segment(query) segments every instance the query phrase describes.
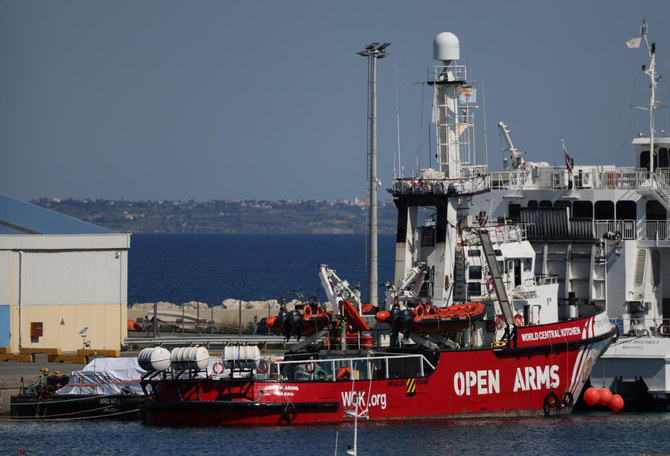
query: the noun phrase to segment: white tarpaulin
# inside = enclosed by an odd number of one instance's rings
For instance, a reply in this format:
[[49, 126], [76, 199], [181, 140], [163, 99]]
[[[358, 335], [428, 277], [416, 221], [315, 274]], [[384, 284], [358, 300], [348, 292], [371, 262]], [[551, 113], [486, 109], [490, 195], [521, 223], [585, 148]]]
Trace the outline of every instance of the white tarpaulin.
[[58, 390], [56, 394], [119, 394], [123, 391], [138, 394], [143, 394], [140, 384], [141, 377], [148, 372], [138, 367], [137, 358], [96, 358], [85, 366], [82, 370], [72, 372], [69, 379], [68, 384]]

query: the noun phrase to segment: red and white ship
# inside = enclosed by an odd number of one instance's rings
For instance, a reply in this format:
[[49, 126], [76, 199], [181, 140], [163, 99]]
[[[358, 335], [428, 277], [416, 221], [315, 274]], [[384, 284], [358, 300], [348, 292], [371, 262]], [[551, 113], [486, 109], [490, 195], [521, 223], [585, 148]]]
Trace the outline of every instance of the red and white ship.
[[[328, 311], [318, 304], [293, 315], [289, 326], [286, 313], [278, 327], [288, 335], [306, 336], [282, 357], [263, 358], [257, 349], [228, 347], [221, 361], [212, 362], [202, 349], [175, 349], [170, 357], [165, 349], [147, 349], [140, 360], [152, 373], [141, 382], [149, 400], [143, 408], [148, 425], [256, 425], [331, 423], [349, 420], [346, 410], [357, 405], [370, 420], [398, 420], [455, 417], [548, 415], [570, 412], [594, 365], [617, 332], [602, 309], [593, 306], [592, 313], [560, 320], [557, 277], [535, 275], [535, 254], [521, 226], [486, 226], [482, 215], [474, 225], [469, 212], [472, 196], [490, 188], [487, 170], [469, 163], [474, 95], [473, 83], [467, 81], [465, 68], [452, 62], [459, 59], [458, 39], [452, 33], [442, 33], [435, 38], [435, 57], [442, 65], [429, 68], [429, 83], [435, 87], [434, 121], [437, 129], [437, 168], [422, 170], [419, 177], [395, 179], [392, 191], [398, 211], [395, 284], [387, 286], [386, 300], [377, 312], [363, 312], [358, 294], [325, 265], [320, 265], [320, 275], [332, 309]], [[315, 315], [319, 315], [318, 324], [308, 325]]]

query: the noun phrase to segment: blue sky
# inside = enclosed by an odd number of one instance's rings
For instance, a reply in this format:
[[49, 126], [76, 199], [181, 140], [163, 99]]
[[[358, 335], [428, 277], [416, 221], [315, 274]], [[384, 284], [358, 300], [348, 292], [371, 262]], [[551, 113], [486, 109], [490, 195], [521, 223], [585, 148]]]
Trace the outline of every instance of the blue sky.
[[[644, 1], [366, 1], [94, 1], [5, 1], [0, 2], [0, 154], [0, 192], [25, 200], [38, 197], [195, 200], [224, 199], [348, 199], [365, 197], [366, 60], [354, 53], [373, 41], [390, 42], [390, 57], [378, 62], [379, 177], [388, 188], [397, 159], [396, 82], [400, 125], [400, 158], [407, 172], [428, 165], [430, 93], [424, 86], [427, 66], [432, 65], [432, 40], [440, 31], [454, 32], [461, 41], [461, 63], [470, 66], [470, 76], [479, 82], [478, 102], [485, 101], [489, 162], [498, 169], [503, 155], [496, 123], [503, 120], [511, 129], [515, 147], [527, 152], [526, 160], [562, 164], [561, 138], [577, 164], [633, 165], [631, 137], [648, 128], [646, 114], [628, 107], [648, 100], [648, 80], [639, 69], [646, 60], [643, 49], [624, 49], [624, 42], [638, 35], [642, 18], [649, 22], [649, 40], [656, 41], [659, 72], [670, 77], [670, 1]], [[670, 88], [663, 78], [657, 94], [661, 102], [670, 102]], [[668, 127], [667, 109], [657, 115], [658, 130]], [[478, 110], [478, 127], [483, 134], [484, 111]]]

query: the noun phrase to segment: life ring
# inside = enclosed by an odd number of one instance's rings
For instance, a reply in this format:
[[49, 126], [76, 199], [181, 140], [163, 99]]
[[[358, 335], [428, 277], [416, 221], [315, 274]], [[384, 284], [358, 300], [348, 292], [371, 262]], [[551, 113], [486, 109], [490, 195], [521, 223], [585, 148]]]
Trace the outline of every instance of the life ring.
[[546, 395], [543, 404], [543, 409], [545, 417], [550, 417], [551, 409], [558, 408], [560, 404], [559, 398], [556, 393], [552, 391]]
[[495, 289], [495, 287], [492, 276], [489, 276], [486, 282], [486, 286], [488, 293], [492, 293]]
[[328, 378], [328, 373], [324, 370], [320, 368], [316, 369], [312, 375], [313, 380], [327, 380]]
[[311, 374], [312, 373], [315, 371], [316, 367], [315, 363], [312, 361], [307, 363], [306, 364], [306, 371]]
[[504, 319], [501, 315], [497, 315], [495, 319], [495, 325], [497, 329], [503, 329], [505, 325], [505, 323]]
[[225, 367], [221, 361], [214, 363], [212, 367], [212, 372], [217, 375], [221, 374], [225, 369]]
[[658, 328], [658, 333], [662, 336], [670, 336], [670, 324], [666, 323], [662, 323]]
[[423, 314], [423, 312], [424, 310], [422, 305], [418, 305], [420, 306], [417, 306], [416, 311], [417, 316], [421, 317]]
[[610, 172], [606, 173], [606, 182], [607, 186], [617, 186], [618, 180], [618, 173], [614, 172]]
[[295, 420], [297, 416], [297, 412], [294, 405], [293, 404], [289, 404], [282, 412], [282, 414], [280, 418], [280, 421], [284, 421], [288, 424]]
[[523, 318], [520, 314], [516, 314], [514, 317], [514, 322], [516, 326], [524, 326], [524, 322]]
[[263, 374], [267, 372], [269, 368], [269, 364], [266, 359], [261, 359], [258, 364], [257, 368], [257, 372]]
[[572, 404], [574, 400], [574, 396], [573, 395], [570, 391], [567, 391], [563, 393], [562, 398], [562, 402], [563, 406], [568, 407]]

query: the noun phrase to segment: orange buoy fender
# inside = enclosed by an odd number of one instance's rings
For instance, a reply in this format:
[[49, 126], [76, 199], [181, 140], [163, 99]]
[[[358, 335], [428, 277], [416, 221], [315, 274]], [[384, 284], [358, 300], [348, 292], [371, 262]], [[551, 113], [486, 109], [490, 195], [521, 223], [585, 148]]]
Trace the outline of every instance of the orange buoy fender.
[[390, 319], [390, 312], [386, 311], [380, 311], [376, 313], [375, 318], [379, 323], [388, 323]]
[[610, 410], [614, 412], [618, 412], [622, 410], [624, 406], [624, 401], [622, 397], [618, 394], [613, 394], [615, 395], [612, 395], [611, 401], [609, 405]]
[[342, 367], [337, 370], [336, 379], [345, 379], [350, 378], [350, 368], [346, 367]]
[[598, 402], [599, 405], [604, 406], [608, 406], [610, 403], [612, 399], [612, 395], [611, 391], [607, 388], [604, 387], [599, 390], [599, 394], [600, 398]]
[[276, 316], [272, 316], [267, 318], [265, 323], [268, 328], [273, 328], [277, 322], [278, 321], [278, 317]]
[[598, 390], [596, 388], [590, 387], [592, 388], [589, 388], [585, 391], [583, 396], [584, 400], [587, 404], [592, 406], [597, 404], [600, 399], [600, 395]]
[[127, 319], [127, 330], [132, 331], [139, 331], [143, 329], [142, 326], [143, 325], [138, 324], [135, 320], [129, 319]]

